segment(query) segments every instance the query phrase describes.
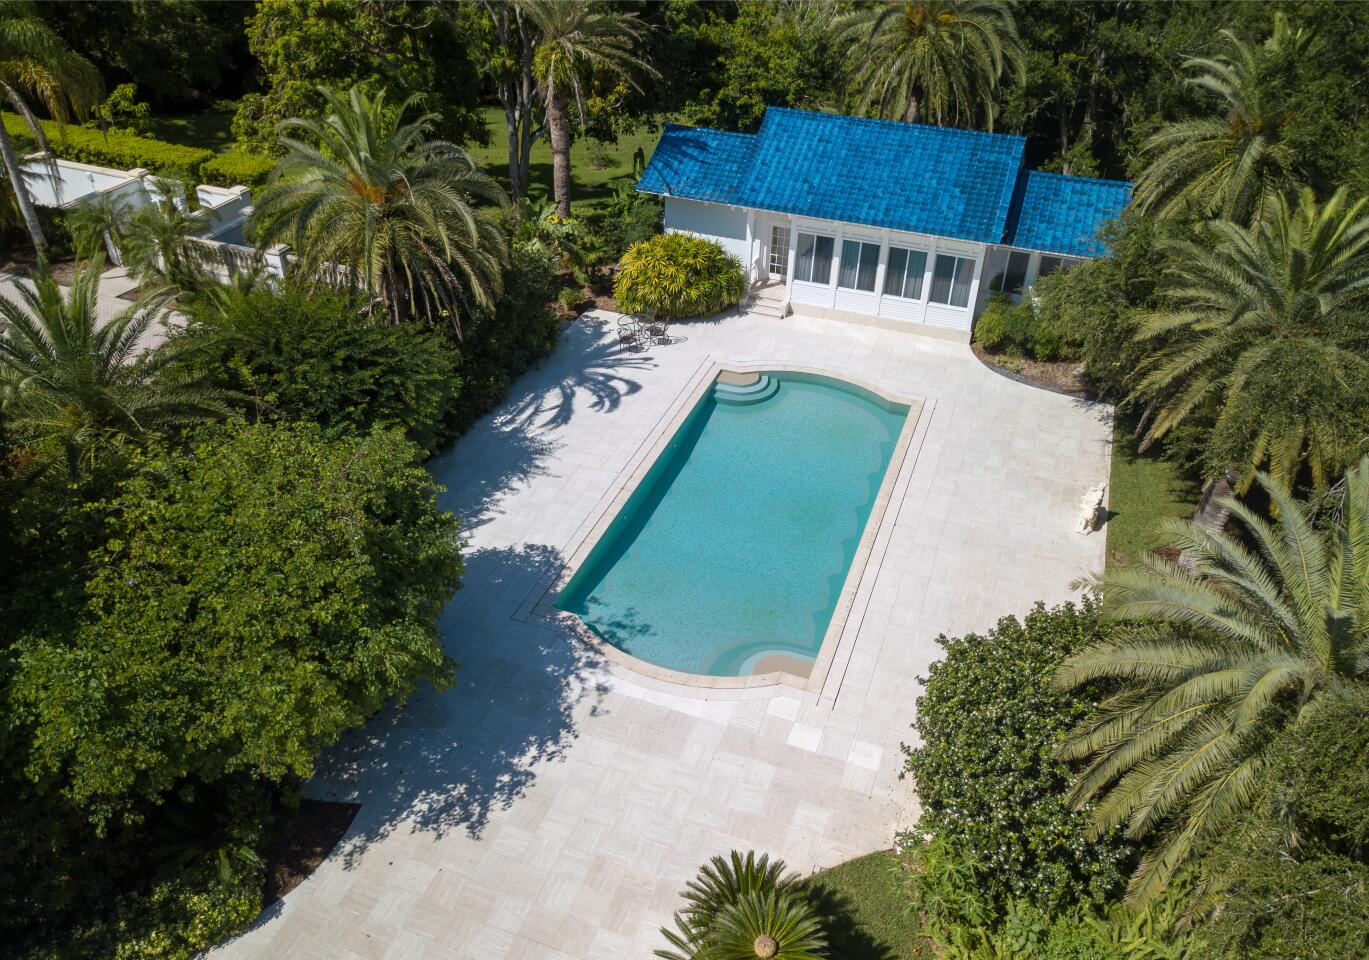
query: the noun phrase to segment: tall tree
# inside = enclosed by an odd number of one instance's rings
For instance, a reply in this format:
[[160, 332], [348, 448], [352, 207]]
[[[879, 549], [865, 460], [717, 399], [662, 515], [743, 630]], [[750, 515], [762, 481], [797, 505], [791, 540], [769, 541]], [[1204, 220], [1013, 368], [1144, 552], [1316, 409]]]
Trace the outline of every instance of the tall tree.
[[1021, 80], [1025, 55], [1010, 5], [1000, 0], [893, 0], [874, 6], [855, 8], [833, 24], [839, 40], [853, 49], [856, 99], [861, 108], [873, 109], [878, 116], [893, 115], [907, 121], [929, 120], [938, 124], [971, 124], [983, 115], [992, 128], [997, 111], [994, 99], [1005, 72]]
[[1368, 456], [1347, 474], [1340, 521], [1328, 529], [1318, 528], [1312, 508], [1292, 498], [1277, 481], [1262, 473], [1258, 480], [1278, 511], [1278, 522], [1267, 522], [1238, 500], [1225, 503], [1244, 529], [1243, 536], [1170, 520], [1171, 543], [1192, 559], [1192, 568], [1154, 555], [1139, 567], [1120, 567], [1103, 580], [1106, 615], [1119, 622], [1119, 630], [1062, 664], [1055, 680], [1063, 689], [1105, 681], [1114, 692], [1066, 741], [1060, 753], [1067, 760], [1090, 760], [1072, 790], [1077, 808], [1091, 811], [1093, 836], [1125, 823], [1129, 837], [1156, 839], [1131, 880], [1129, 898], [1143, 902], [1160, 893], [1200, 843], [1231, 824], [1256, 796], [1279, 733], [1305, 722], [1369, 676], [1369, 460]]
[[1317, 487], [1325, 484], [1365, 441], [1363, 425], [1369, 406], [1369, 221], [1365, 199], [1350, 205], [1343, 189], [1319, 206], [1309, 188], [1295, 205], [1276, 194], [1264, 218], [1251, 229], [1230, 220], [1214, 221], [1201, 236], [1175, 240], [1163, 307], [1141, 319], [1139, 335], [1160, 345], [1143, 364], [1132, 395], [1150, 414], [1145, 440], [1148, 445], [1197, 414], [1215, 418], [1210, 467], [1214, 474], [1234, 463], [1243, 473], [1242, 490], [1266, 461], [1276, 483], [1288, 489], [1305, 465]]
[[656, 73], [637, 53], [647, 28], [634, 14], [623, 13], [591, 0], [521, 0], [522, 14], [536, 27], [537, 37], [533, 55], [534, 73], [545, 113], [553, 160], [553, 186], [558, 215], [569, 218], [572, 188], [570, 154], [572, 138], [572, 99], [582, 122], [585, 118], [585, 91], [592, 72], [611, 74], [634, 86], [639, 75]]
[[[505, 113], [511, 200], [516, 211], [528, 193], [531, 148], [540, 134], [537, 84], [534, 73], [534, 30], [520, 4], [503, 0], [480, 0], [493, 29], [496, 48], [487, 58], [498, 98]], [[457, 3], [453, 16], [462, 16], [467, 5]]]
[[158, 302], [149, 298], [137, 301], [103, 324], [98, 320], [97, 291], [102, 262], [96, 257], [77, 275], [66, 295], [48, 270], [39, 270], [28, 283], [20, 283], [15, 297], [0, 296], [0, 316], [6, 328], [0, 338], [0, 401], [9, 434], [40, 461], [64, 463], [74, 476], [94, 465], [111, 449], [139, 442], [162, 431], [229, 414], [226, 398], [190, 366], [188, 345], [174, 341], [149, 349], [151, 329], [162, 320]]
[[234, 137], [245, 146], [278, 154], [282, 148], [276, 136], [278, 124], [289, 118], [321, 119], [329, 107], [318, 91], [321, 86], [344, 90], [359, 84], [371, 96], [384, 87], [397, 99], [421, 94], [425, 108], [438, 117], [437, 135], [455, 142], [485, 142], [489, 133], [479, 110], [479, 79], [468, 37], [459, 28], [464, 21], [445, 17], [434, 3], [409, 3], [402, 0], [260, 0], [246, 27], [250, 48], [261, 65], [263, 93], [243, 96], [233, 122]]
[[[101, 80], [88, 61], [71, 50], [38, 15], [33, 5], [25, 0], [0, 4], [0, 87], [12, 107], [23, 117], [40, 149], [47, 150], [46, 138], [25, 97], [35, 97], [58, 123], [64, 123], [74, 115], [80, 117], [101, 99]], [[0, 152], [18, 207], [36, 249], [41, 253], [46, 251], [47, 241], [29, 192], [9, 132], [0, 123]]]
[[1214, 57], [1189, 59], [1184, 66], [1192, 74], [1187, 83], [1208, 97], [1214, 108], [1207, 116], [1167, 123], [1147, 139], [1141, 153], [1145, 166], [1136, 184], [1135, 201], [1141, 209], [1165, 216], [1195, 215], [1247, 222], [1259, 218], [1275, 196], [1287, 192], [1298, 179], [1298, 159], [1282, 135], [1292, 116], [1286, 103], [1287, 75], [1301, 60], [1314, 56], [1321, 41], [1311, 29], [1292, 27], [1284, 14], [1276, 14], [1272, 34], [1261, 44], [1251, 44], [1230, 30], [1221, 31], [1226, 51]]
[[459, 314], [473, 304], [488, 307], [499, 289], [506, 244], [499, 226], [477, 204], [503, 205], [504, 194], [457, 144], [429, 137], [438, 118], [429, 112], [408, 118], [417, 98], [411, 97], [394, 107], [387, 106], [384, 89], [373, 98], [355, 86], [346, 94], [325, 88], [319, 91], [331, 110], [325, 120], [294, 118], [282, 124], [281, 143], [288, 152], [277, 168], [274, 179], [261, 193], [253, 216], [259, 244], [287, 241], [298, 253], [306, 274], [341, 288], [365, 291], [390, 323], [417, 316], [435, 324], [444, 318], [460, 331]]

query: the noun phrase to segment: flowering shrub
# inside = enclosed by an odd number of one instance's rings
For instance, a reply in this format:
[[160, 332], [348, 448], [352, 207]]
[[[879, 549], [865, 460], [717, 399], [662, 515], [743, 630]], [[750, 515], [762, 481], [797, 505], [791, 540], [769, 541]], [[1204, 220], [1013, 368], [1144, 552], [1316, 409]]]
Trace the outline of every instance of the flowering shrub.
[[746, 278], [740, 262], [714, 241], [681, 233], [657, 235], [632, 246], [620, 260], [621, 269], [615, 280], [614, 295], [623, 310], [630, 313], [653, 311], [660, 319], [677, 320], [714, 314], [739, 302], [746, 291]]
[[1089, 713], [1090, 698], [1051, 690], [1053, 671], [1066, 656], [1103, 637], [1108, 627], [1100, 623], [1094, 601], [1086, 600], [1079, 606], [1068, 604], [1048, 610], [1039, 603], [1023, 621], [1005, 616], [990, 632], [940, 640], [946, 655], [929, 670], [914, 726], [922, 742], [916, 749], [905, 746], [906, 772], [915, 778], [923, 812], [918, 827], [978, 866], [985, 892], [997, 903], [1018, 897], [1046, 910], [1059, 910], [1081, 901], [1100, 901], [1120, 888], [1134, 849], [1117, 834], [1090, 843], [1084, 835], [1088, 814], [1071, 810], [1066, 800], [1072, 771], [1052, 753], [1061, 736]]

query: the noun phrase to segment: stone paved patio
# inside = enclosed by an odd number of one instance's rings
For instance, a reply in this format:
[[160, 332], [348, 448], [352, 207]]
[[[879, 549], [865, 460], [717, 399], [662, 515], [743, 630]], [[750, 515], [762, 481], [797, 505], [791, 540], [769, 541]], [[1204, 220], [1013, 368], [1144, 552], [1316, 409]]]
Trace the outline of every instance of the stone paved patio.
[[[363, 803], [347, 839], [309, 880], [215, 957], [422, 960], [433, 958], [648, 958], [685, 882], [707, 857], [734, 847], [769, 851], [805, 873], [884, 846], [917, 815], [909, 785], [898, 777], [921, 674], [938, 655], [937, 634], [989, 627], [999, 616], [1070, 597], [1070, 581], [1104, 563], [1104, 536], [1074, 533], [1078, 498], [1108, 474], [1111, 410], [1015, 383], [982, 366], [964, 345], [828, 320], [742, 316], [675, 328], [686, 340], [633, 353], [618, 349], [610, 318], [589, 316], [571, 327], [556, 354], [517, 384], [507, 404], [468, 433], [446, 457], [446, 506], [463, 518], [468, 539], [466, 584], [442, 618], [450, 652], [461, 664], [457, 687], [439, 695], [427, 689], [334, 751], [312, 788], [314, 794]], [[902, 469], [825, 687], [818, 695], [786, 687], [731, 691], [678, 688], [604, 662], [534, 611], [564, 559], [570, 557], [647, 450], [702, 365], [718, 362], [812, 365], [926, 399], [921, 422]]]

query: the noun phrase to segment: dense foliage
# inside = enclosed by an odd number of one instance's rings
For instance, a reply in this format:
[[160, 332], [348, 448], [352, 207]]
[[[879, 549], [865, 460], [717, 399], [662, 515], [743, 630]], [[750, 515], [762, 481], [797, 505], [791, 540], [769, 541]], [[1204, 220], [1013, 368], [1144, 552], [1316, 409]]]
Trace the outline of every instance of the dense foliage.
[[246, 149], [278, 154], [285, 152], [275, 136], [278, 124], [290, 118], [321, 119], [330, 109], [318, 90], [320, 86], [343, 89], [359, 85], [370, 95], [386, 87], [398, 103], [412, 95], [423, 94], [425, 109], [441, 117], [438, 135], [456, 141], [484, 141], [488, 134], [476, 107], [479, 90], [468, 44], [437, 5], [394, 2], [362, 3], [351, 0], [261, 0], [247, 22], [247, 41], [260, 67], [263, 92], [243, 96], [233, 123], [234, 137]]
[[87, 509], [108, 511], [103, 543], [92, 552], [86, 604], [68, 633], [20, 641], [21, 664], [9, 690], [9, 706], [31, 731], [27, 768], [35, 778], [60, 782], [62, 793], [100, 819], [117, 815], [138, 799], [154, 799], [188, 776], [208, 784], [240, 771], [271, 780], [310, 772], [317, 750], [391, 698], [405, 695], [420, 678], [444, 685], [453, 671], [436, 638], [436, 616], [461, 574], [455, 519], [435, 509], [433, 481], [413, 461], [415, 449], [393, 433], [327, 440], [316, 426], [232, 426], [198, 433], [185, 457], [170, 448], [152, 450], [106, 502]]
[[376, 427], [399, 429], [427, 455], [449, 438], [445, 426], [461, 389], [458, 352], [445, 338], [412, 325], [388, 326], [367, 317], [356, 299], [289, 281], [279, 292], [263, 284], [244, 289], [224, 288], [192, 302], [190, 339], [201, 345], [209, 373], [219, 375], [224, 387], [250, 403], [249, 414], [255, 418], [315, 423], [329, 431], [365, 433]]
[[622, 257], [614, 285], [614, 294], [622, 309], [629, 313], [653, 312], [662, 319], [675, 320], [712, 315], [738, 303], [746, 293], [746, 278], [740, 262], [728, 253], [715, 241], [682, 233], [671, 233], [657, 236], [634, 245]]
[[1330, 960], [1369, 954], [1369, 687], [1362, 687], [1334, 702], [1286, 736], [1272, 755], [1268, 787], [1258, 808], [1212, 845], [1202, 864], [1216, 878], [1219, 892], [1213, 918], [1206, 931], [1217, 956], [1248, 956], [1281, 960]]
[[940, 640], [946, 655], [931, 667], [917, 710], [918, 746], [905, 748], [907, 773], [915, 778], [923, 813], [917, 829], [936, 836], [959, 856], [978, 864], [984, 896], [991, 904], [1021, 898], [1047, 909], [1060, 909], [1081, 901], [1101, 901], [1119, 887], [1132, 855], [1132, 847], [1112, 833], [1091, 842], [1085, 838], [1088, 817], [1071, 810], [1066, 800], [1071, 770], [1053, 754], [1059, 739], [1088, 713], [1094, 703], [1086, 691], [1078, 695], [1061, 694], [1050, 687], [1055, 671], [1064, 658], [1096, 644], [1108, 635], [1091, 599], [1078, 606], [1068, 604], [1049, 610], [1039, 605], [1022, 621], [1006, 616], [990, 632]]
[[1368, 456], [1346, 476], [1339, 518], [1322, 530], [1315, 525], [1315, 506], [1297, 502], [1264, 473], [1257, 478], [1278, 519], [1271, 523], [1237, 500], [1223, 502], [1240, 526], [1239, 533], [1215, 533], [1195, 523], [1170, 522], [1171, 543], [1192, 561], [1187, 566], [1152, 555], [1138, 566], [1112, 569], [1103, 581], [1108, 617], [1119, 625], [1062, 664], [1056, 678], [1057, 690], [1080, 689], [1104, 681], [1116, 692], [1071, 733], [1060, 754], [1068, 760], [1089, 760], [1071, 793], [1076, 807], [1091, 806], [1091, 836], [1106, 835], [1124, 824], [1130, 837], [1152, 843], [1128, 886], [1133, 901], [1152, 900], [1189, 861], [1194, 850], [1252, 806], [1282, 731], [1294, 731], [1369, 677], [1369, 461]]

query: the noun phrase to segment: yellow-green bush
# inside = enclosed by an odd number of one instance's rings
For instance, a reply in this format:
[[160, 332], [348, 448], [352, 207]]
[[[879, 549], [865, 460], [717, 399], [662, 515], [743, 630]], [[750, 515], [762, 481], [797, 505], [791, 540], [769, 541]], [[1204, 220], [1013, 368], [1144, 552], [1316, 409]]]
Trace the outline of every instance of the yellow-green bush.
[[711, 315], [738, 303], [746, 292], [746, 279], [741, 263], [714, 241], [681, 233], [656, 236], [633, 245], [622, 257], [613, 293], [623, 310], [630, 313], [653, 311], [660, 319], [675, 320]]
[[201, 175], [204, 183], [226, 186], [242, 185], [256, 187], [264, 184], [274, 168], [275, 159], [261, 154], [232, 151], [218, 155], [204, 164]]

